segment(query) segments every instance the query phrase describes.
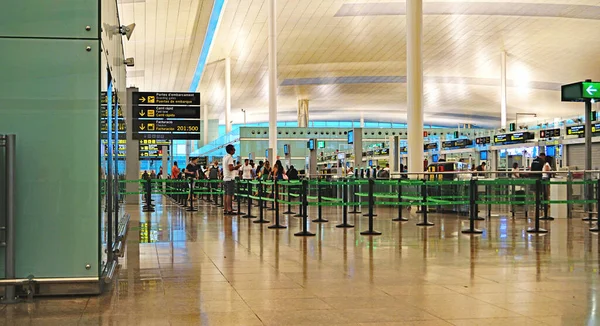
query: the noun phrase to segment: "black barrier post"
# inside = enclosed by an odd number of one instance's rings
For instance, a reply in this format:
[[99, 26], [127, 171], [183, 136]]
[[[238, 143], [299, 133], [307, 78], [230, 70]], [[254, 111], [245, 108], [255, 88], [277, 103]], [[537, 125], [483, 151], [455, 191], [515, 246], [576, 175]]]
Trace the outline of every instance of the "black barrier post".
[[483, 233], [483, 231], [475, 228], [475, 220], [478, 215], [477, 204], [476, 205], [477, 199], [477, 179], [470, 179], [469, 196], [470, 203], [469, 208], [469, 229], [462, 230], [461, 233], [466, 234], [479, 234]]
[[421, 211], [423, 215], [423, 221], [415, 225], [419, 226], [432, 226], [435, 224], [433, 223], [428, 221], [428, 208], [426, 204], [427, 204], [427, 188], [426, 181], [422, 180], [421, 190], [422, 194], [422, 200]]
[[534, 228], [530, 228], [526, 231], [529, 233], [536, 233], [538, 234], [543, 233], [547, 233], [548, 231], [544, 229], [540, 228], [540, 206], [541, 202], [540, 198], [541, 186], [541, 180], [536, 178], [535, 189], [535, 226]]
[[342, 200], [344, 205], [343, 206], [343, 219], [341, 224], [335, 226], [338, 228], [350, 228], [355, 226], [350, 224], [349, 224], [347, 219], [348, 215], [348, 183], [347, 185], [348, 180], [343, 180], [342, 183]]
[[192, 178], [189, 183], [189, 190], [190, 206], [185, 210], [192, 212], [197, 211], [197, 208], [194, 207], [194, 179]]
[[289, 180], [287, 183], [287, 200], [288, 202], [287, 207], [287, 211], [283, 212], [283, 214], [294, 214], [296, 213], [292, 211], [291, 206], [291, 188]]
[[[596, 195], [596, 210], [597, 214], [600, 214], [600, 177], [598, 180], [597, 178]], [[595, 227], [589, 229], [589, 231], [596, 233], [600, 232], [600, 226], [599, 224], [600, 222], [597, 222]]]
[[300, 195], [301, 201], [302, 210], [303, 214], [302, 219], [302, 229], [301, 231], [294, 234], [296, 236], [315, 236], [315, 234], [309, 231], [307, 211], [309, 210], [307, 209], [308, 203], [307, 195], [308, 187], [308, 183], [306, 179], [305, 178], [302, 182], [302, 186]]
[[224, 183], [220, 182], [218, 183], [217, 184], [218, 193], [219, 191], [218, 197], [220, 197], [221, 202], [217, 204], [217, 207], [224, 207], [224, 191], [223, 184]]
[[239, 179], [235, 181], [237, 186], [236, 201], [237, 199], [237, 210], [236, 214], [239, 215], [241, 215], [246, 214], [242, 212], [241, 201], [241, 188], [240, 186], [242, 181], [243, 180]]
[[284, 229], [288, 227], [280, 224], [280, 220], [279, 203], [278, 199], [279, 197], [279, 185], [277, 179], [275, 179], [273, 187], [275, 188], [273, 189], [275, 208], [275, 224], [267, 227], [270, 229]]
[[252, 193], [252, 185], [251, 180], [247, 180], [246, 187], [248, 197], [247, 198], [247, 212], [249, 212], [245, 215], [241, 217], [243, 218], [256, 218], [256, 216], [252, 215], [252, 197], [251, 199]]
[[492, 196], [491, 195], [492, 193], [491, 188], [492, 190], [492, 186], [491, 184], [487, 184], [486, 187], [486, 199], [488, 203], [487, 206], [487, 218], [491, 218], [491, 214], [492, 206], [491, 204], [492, 200], [491, 201]]
[[542, 189], [543, 198], [545, 202], [543, 205], [544, 216], [539, 218], [541, 219], [539, 220], [551, 221], [555, 219], [549, 215], [549, 206], [548, 202], [549, 198], [548, 193], [548, 187], [550, 187], [550, 181], [548, 178], [548, 184], [543, 184], [541, 185]]
[[260, 209], [259, 215], [259, 219], [255, 221], [252, 222], [254, 223], [261, 223], [259, 224], [269, 223], [270, 221], [264, 219], [263, 202], [263, 188], [262, 181], [259, 180], [258, 187], [258, 193], [259, 199], [258, 201]]
[[294, 217], [302, 217], [304, 216], [304, 212], [303, 210], [304, 208], [302, 200], [302, 191], [304, 191], [302, 187], [301, 189], [301, 193], [299, 195], [299, 199], [300, 203], [299, 206], [299, 213], [294, 215]]
[[144, 212], [154, 212], [155, 210], [151, 202], [152, 201], [151, 197], [152, 187], [151, 180], [147, 178], [145, 188], [146, 188], [145, 195], [146, 199], [145, 201], [145, 205], [142, 210]]
[[[590, 204], [586, 204], [588, 215], [587, 217], [582, 218], [582, 221], [591, 222], [591, 221], [595, 221], [598, 219], [594, 218], [592, 210], [592, 205]], [[589, 199], [591, 199], [593, 195], [593, 185], [586, 185], [586, 188], [590, 194], [587, 196], [585, 196]]]
[[514, 203], [517, 199], [516, 194], [516, 189], [515, 184], [512, 184], [511, 187], [511, 191], [510, 195], [512, 196], [511, 205], [511, 212], [512, 218], [515, 218], [515, 209], [516, 207]]
[[360, 233], [362, 235], [381, 235], [381, 232], [380, 232], [373, 230], [373, 223], [374, 223], [373, 219], [375, 215], [373, 214], [374, 204], [375, 203], [374, 196], [374, 181], [373, 179], [369, 179], [368, 188], [368, 201], [369, 199], [368, 218], [369, 218], [368, 225], [369, 229]]
[[479, 205], [477, 202], [479, 199], [479, 193], [478, 186], [475, 182], [475, 187], [473, 190], [474, 205], [475, 209], [474, 219], [477, 221], [483, 221], [486, 219], [484, 218], [479, 216]]
[[398, 204], [398, 217], [391, 220], [394, 221], [398, 222], [403, 222], [408, 221], [408, 219], [403, 217], [403, 208], [402, 201], [403, 203], [402, 192], [402, 180], [398, 178], [398, 198], [397, 196]]
[[[353, 182], [353, 187], [352, 185], [353, 191], [353, 202], [359, 202], [358, 195], [357, 196], [358, 190], [358, 185], [356, 182], [356, 177]], [[348, 213], [352, 214], [359, 214], [362, 212], [358, 210], [358, 207], [360, 206], [357, 205], [353, 206], [353, 210]]]
[[312, 222], [319, 223], [324, 223], [328, 222], [328, 220], [323, 218], [322, 215], [322, 192], [321, 188], [320, 179], [317, 179], [317, 190], [318, 206], [317, 211], [318, 209], [318, 215], [317, 219], [312, 220]]

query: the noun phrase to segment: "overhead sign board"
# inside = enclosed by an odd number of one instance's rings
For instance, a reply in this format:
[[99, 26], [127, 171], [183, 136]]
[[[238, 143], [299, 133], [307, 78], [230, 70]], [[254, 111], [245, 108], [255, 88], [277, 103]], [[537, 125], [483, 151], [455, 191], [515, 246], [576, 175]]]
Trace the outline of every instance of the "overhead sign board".
[[[115, 151], [115, 149], [114, 142], [112, 147], [113, 149], [113, 156], [119, 157], [117, 158], [120, 159], [124, 159], [126, 156], [126, 148], [127, 150], [126, 140], [122, 139], [121, 138], [118, 142], [118, 151]], [[101, 142], [102, 143], [102, 147], [104, 151], [104, 158], [108, 157], [108, 141], [103, 139]]]
[[158, 160], [162, 159], [163, 150], [163, 146], [150, 144], [151, 145], [144, 145], [140, 144], [139, 147], [139, 156], [140, 160]]
[[139, 141], [140, 146], [141, 145], [151, 145], [149, 144], [164, 146], [169, 146], [171, 145], [171, 141], [170, 140], [160, 139], [143, 139]]
[[200, 107], [172, 106], [133, 106], [133, 114], [136, 119], [152, 118], [153, 119], [200, 119]]
[[200, 106], [200, 93], [179, 93], [157, 92], [133, 92], [133, 105], [154, 105], [158, 104], [165, 105], [169, 105]]
[[134, 92], [132, 96], [133, 106], [132, 105], [133, 125], [133, 139], [158, 139], [169, 140], [173, 139], [192, 140], [196, 140], [200, 139], [200, 93], [179, 93], [157, 92]]
[[564, 102], [580, 102], [593, 99], [600, 99], [600, 82], [580, 82], [561, 86], [561, 100]]
[[[120, 120], [118, 122], [118, 131], [121, 132], [125, 132], [126, 130], [126, 125], [124, 121]], [[107, 132], [108, 130], [108, 125], [107, 120], [101, 120], [101, 132]], [[113, 133], [116, 125], [115, 122], [116, 121], [113, 121]]]
[[133, 120], [133, 127], [136, 132], [168, 132], [172, 133], [176, 132], [185, 133], [200, 133], [200, 124], [198, 120]]
[[533, 139], [534, 137], [533, 133], [529, 132], [517, 132], [519, 133], [507, 134], [499, 134], [494, 136], [494, 143], [498, 144], [509, 143], [514, 143], [525, 142], [530, 139]]
[[560, 137], [560, 129], [558, 128], [554, 128], [556, 129], [552, 129], [540, 130], [540, 138], [544, 139], [551, 138]]

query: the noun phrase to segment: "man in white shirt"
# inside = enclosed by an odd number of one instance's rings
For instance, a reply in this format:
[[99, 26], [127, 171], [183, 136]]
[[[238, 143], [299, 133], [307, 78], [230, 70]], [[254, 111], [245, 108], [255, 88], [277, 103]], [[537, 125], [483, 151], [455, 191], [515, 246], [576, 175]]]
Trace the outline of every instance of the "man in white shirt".
[[234, 165], [233, 153], [235, 155], [235, 147], [230, 144], [226, 146], [227, 155], [223, 159], [223, 178], [224, 200], [224, 215], [234, 215], [232, 205], [233, 197], [235, 190], [235, 178], [237, 173], [241, 166], [240, 164]]
[[245, 159], [244, 161], [244, 165], [242, 167], [242, 179], [245, 180], [252, 180], [254, 177], [254, 171], [252, 167], [249, 163], [249, 159]]

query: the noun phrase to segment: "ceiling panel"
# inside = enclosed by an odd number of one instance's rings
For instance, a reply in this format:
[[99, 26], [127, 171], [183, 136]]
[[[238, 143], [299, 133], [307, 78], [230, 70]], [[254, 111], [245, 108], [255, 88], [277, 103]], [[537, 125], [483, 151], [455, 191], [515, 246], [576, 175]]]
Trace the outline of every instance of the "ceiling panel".
[[[508, 53], [508, 95], [509, 119], [518, 112], [532, 112], [541, 117], [570, 116], [581, 113], [581, 106], [560, 102], [558, 85], [587, 78], [600, 79], [600, 42], [591, 42], [590, 36], [600, 29], [600, 0], [583, 0], [473, 1], [436, 0], [425, 2], [423, 37], [425, 88], [425, 121], [468, 122], [489, 125], [499, 125], [500, 92], [499, 83], [501, 50]], [[308, 0], [277, 0], [278, 58], [278, 120], [295, 121], [298, 99], [309, 99], [310, 119], [359, 120], [360, 114], [388, 121], [404, 121], [406, 114], [406, 20], [402, 12], [403, 4], [392, 1]], [[224, 58], [230, 57], [232, 66], [232, 119], [238, 123], [243, 121], [242, 109], [247, 110], [248, 122], [268, 121], [268, 23], [268, 2], [264, 0], [227, 0], [199, 88], [214, 117], [224, 118]], [[187, 91], [199, 53], [212, 1], [148, 1], [121, 5], [145, 11], [138, 16], [150, 27], [143, 33], [156, 36], [157, 40], [146, 39], [143, 49], [137, 50], [142, 57], [144, 75], [131, 79], [148, 86]]]

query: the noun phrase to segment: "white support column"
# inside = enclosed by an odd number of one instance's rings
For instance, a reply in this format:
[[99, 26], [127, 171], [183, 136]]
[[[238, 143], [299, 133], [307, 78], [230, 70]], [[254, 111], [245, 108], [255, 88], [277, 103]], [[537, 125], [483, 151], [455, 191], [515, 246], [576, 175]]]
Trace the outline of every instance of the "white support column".
[[507, 56], [506, 51], [502, 51], [501, 56], [501, 128], [506, 129], [507, 125], [507, 100], [506, 89], [507, 85], [506, 80], [506, 62]]
[[364, 122], [365, 124], [364, 118], [364, 114], [362, 111], [360, 114], [360, 128], [364, 128]]
[[268, 40], [269, 46], [268, 50], [269, 66], [269, 148], [273, 148], [273, 157], [277, 157], [277, 93], [278, 89], [277, 80], [277, 50], [276, 46], [277, 42], [276, 17], [277, 12], [276, 9], [276, 0], [269, 0], [269, 12], [268, 16], [269, 22], [269, 36]]
[[226, 133], [230, 133], [232, 128], [231, 123], [231, 62], [228, 56], [225, 60], [225, 95], [226, 99], [225, 100], [226, 104], [225, 113], [225, 119]]
[[208, 122], [208, 116], [209, 118], [208, 111], [208, 104], [204, 104], [202, 111], [203, 131], [203, 145], [207, 145], [209, 141], [208, 136], [209, 138], [209, 132], [208, 127], [209, 129]]
[[422, 39], [423, 35], [422, 28], [422, 0], [407, 0], [406, 5], [407, 25], [407, 111], [408, 137], [407, 141], [408, 149], [408, 172], [423, 172], [423, 77], [422, 50]]

